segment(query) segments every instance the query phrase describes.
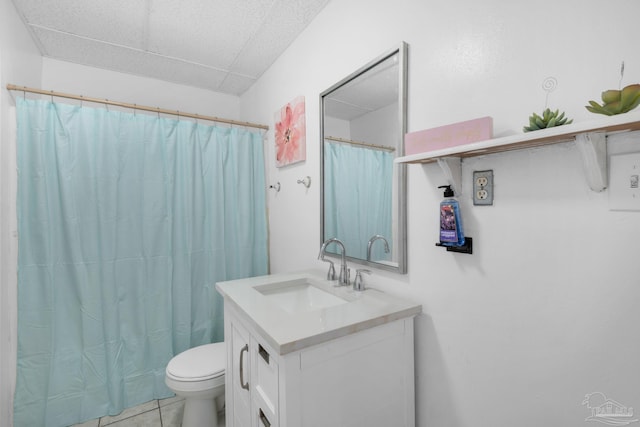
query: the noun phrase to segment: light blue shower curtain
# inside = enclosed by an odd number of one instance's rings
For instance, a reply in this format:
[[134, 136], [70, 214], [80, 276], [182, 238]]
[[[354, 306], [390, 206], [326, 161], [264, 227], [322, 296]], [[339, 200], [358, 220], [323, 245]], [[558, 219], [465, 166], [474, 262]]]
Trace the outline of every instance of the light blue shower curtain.
[[39, 101], [18, 99], [18, 217], [19, 239], [18, 272], [18, 361], [14, 413], [15, 427], [64, 426], [109, 414], [113, 415], [130, 406], [172, 394], [164, 383], [165, 366], [172, 356], [192, 346], [223, 340], [223, 303], [214, 286], [217, 281], [267, 274], [267, 237], [263, 151], [261, 133], [243, 129], [204, 125], [180, 120]]
[[[393, 155], [389, 152], [356, 145], [344, 144], [325, 141], [324, 145], [325, 189], [325, 238], [337, 237], [344, 243], [347, 255], [366, 260], [368, 240], [375, 235], [381, 235], [386, 238], [392, 251], [392, 189]], [[385, 253], [383, 242], [377, 241], [372, 249], [371, 260], [390, 260], [389, 254]]]

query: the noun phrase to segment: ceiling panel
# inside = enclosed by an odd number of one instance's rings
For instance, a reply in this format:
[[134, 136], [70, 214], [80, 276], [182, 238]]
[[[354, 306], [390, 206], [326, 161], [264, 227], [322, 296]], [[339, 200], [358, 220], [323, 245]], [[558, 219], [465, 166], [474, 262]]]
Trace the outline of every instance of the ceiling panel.
[[59, 0], [53, 1], [31, 0], [15, 0], [16, 5], [26, 23], [35, 27], [40, 27], [67, 33], [73, 35], [134, 47], [140, 49], [144, 48], [146, 18], [148, 14], [146, 1], [108, 0]]
[[185, 0], [59, 0], [53, 1], [31, 0], [13, 0], [14, 5], [36, 41], [44, 56], [91, 66], [156, 78], [235, 95], [240, 95], [250, 87], [305, 28], [330, 0]]
[[243, 93], [250, 88], [255, 81], [255, 79], [231, 73], [228, 73], [225, 78], [221, 85], [217, 90], [224, 93], [239, 94]]
[[248, 0], [238, 1], [228, 0], [215, 2], [204, 0], [192, 1], [190, 7], [186, 8], [181, 3], [167, 0], [156, 0], [150, 14], [149, 35], [149, 43], [150, 49], [161, 54], [176, 57], [186, 57], [195, 62], [224, 69], [228, 69], [247, 42], [253, 35], [264, 19], [275, 0]]
[[[287, 0], [276, 2], [273, 7], [254, 37], [242, 52], [231, 69], [241, 74], [251, 75], [255, 74], [256, 69], [266, 70], [271, 64], [293, 41], [306, 27], [309, 23], [325, 5], [328, 1]], [[279, 22], [286, 23], [286, 25], [270, 25], [271, 22]]]
[[62, 33], [36, 28], [34, 32], [50, 56], [65, 61], [149, 77], [182, 84], [218, 91], [218, 89], [228, 74], [217, 70], [154, 54], [99, 42], [93, 40], [75, 37]]

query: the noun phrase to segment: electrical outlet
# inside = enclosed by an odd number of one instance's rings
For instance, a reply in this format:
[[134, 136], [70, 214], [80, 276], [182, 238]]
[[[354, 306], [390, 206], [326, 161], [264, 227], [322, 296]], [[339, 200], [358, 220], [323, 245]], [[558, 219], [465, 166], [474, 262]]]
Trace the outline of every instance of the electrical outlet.
[[473, 171], [473, 201], [474, 205], [493, 205], [494, 192], [493, 191], [493, 170], [488, 170], [484, 171]]

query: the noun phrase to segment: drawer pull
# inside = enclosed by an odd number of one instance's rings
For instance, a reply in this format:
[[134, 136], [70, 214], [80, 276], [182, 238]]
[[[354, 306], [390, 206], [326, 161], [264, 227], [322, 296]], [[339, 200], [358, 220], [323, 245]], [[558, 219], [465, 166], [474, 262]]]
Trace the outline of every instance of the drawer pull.
[[260, 345], [259, 344], [258, 352], [263, 359], [268, 365], [269, 363], [269, 353]]
[[259, 416], [260, 420], [265, 427], [270, 427], [271, 425], [271, 424], [267, 418], [261, 408], [259, 411]]
[[248, 354], [248, 344], [247, 344], [241, 349], [240, 356], [240, 368], [239, 366], [240, 372], [239, 371], [240, 380], [240, 384], [243, 389], [249, 390], [249, 385], [248, 380], [245, 384], [244, 379], [244, 353], [247, 352]]

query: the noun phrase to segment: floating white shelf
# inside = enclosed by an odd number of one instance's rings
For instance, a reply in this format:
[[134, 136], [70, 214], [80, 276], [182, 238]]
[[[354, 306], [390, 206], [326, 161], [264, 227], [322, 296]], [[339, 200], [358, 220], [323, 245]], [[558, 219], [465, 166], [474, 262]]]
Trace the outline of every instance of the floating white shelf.
[[404, 164], [427, 163], [438, 162], [449, 180], [455, 191], [459, 193], [461, 189], [461, 182], [457, 166], [452, 166], [464, 158], [544, 146], [570, 141], [576, 141], [583, 158], [588, 183], [594, 191], [602, 191], [607, 187], [606, 135], [619, 132], [640, 130], [640, 112], [631, 112], [613, 116], [607, 116], [600, 119], [508, 136], [437, 150], [396, 158], [395, 162]]

